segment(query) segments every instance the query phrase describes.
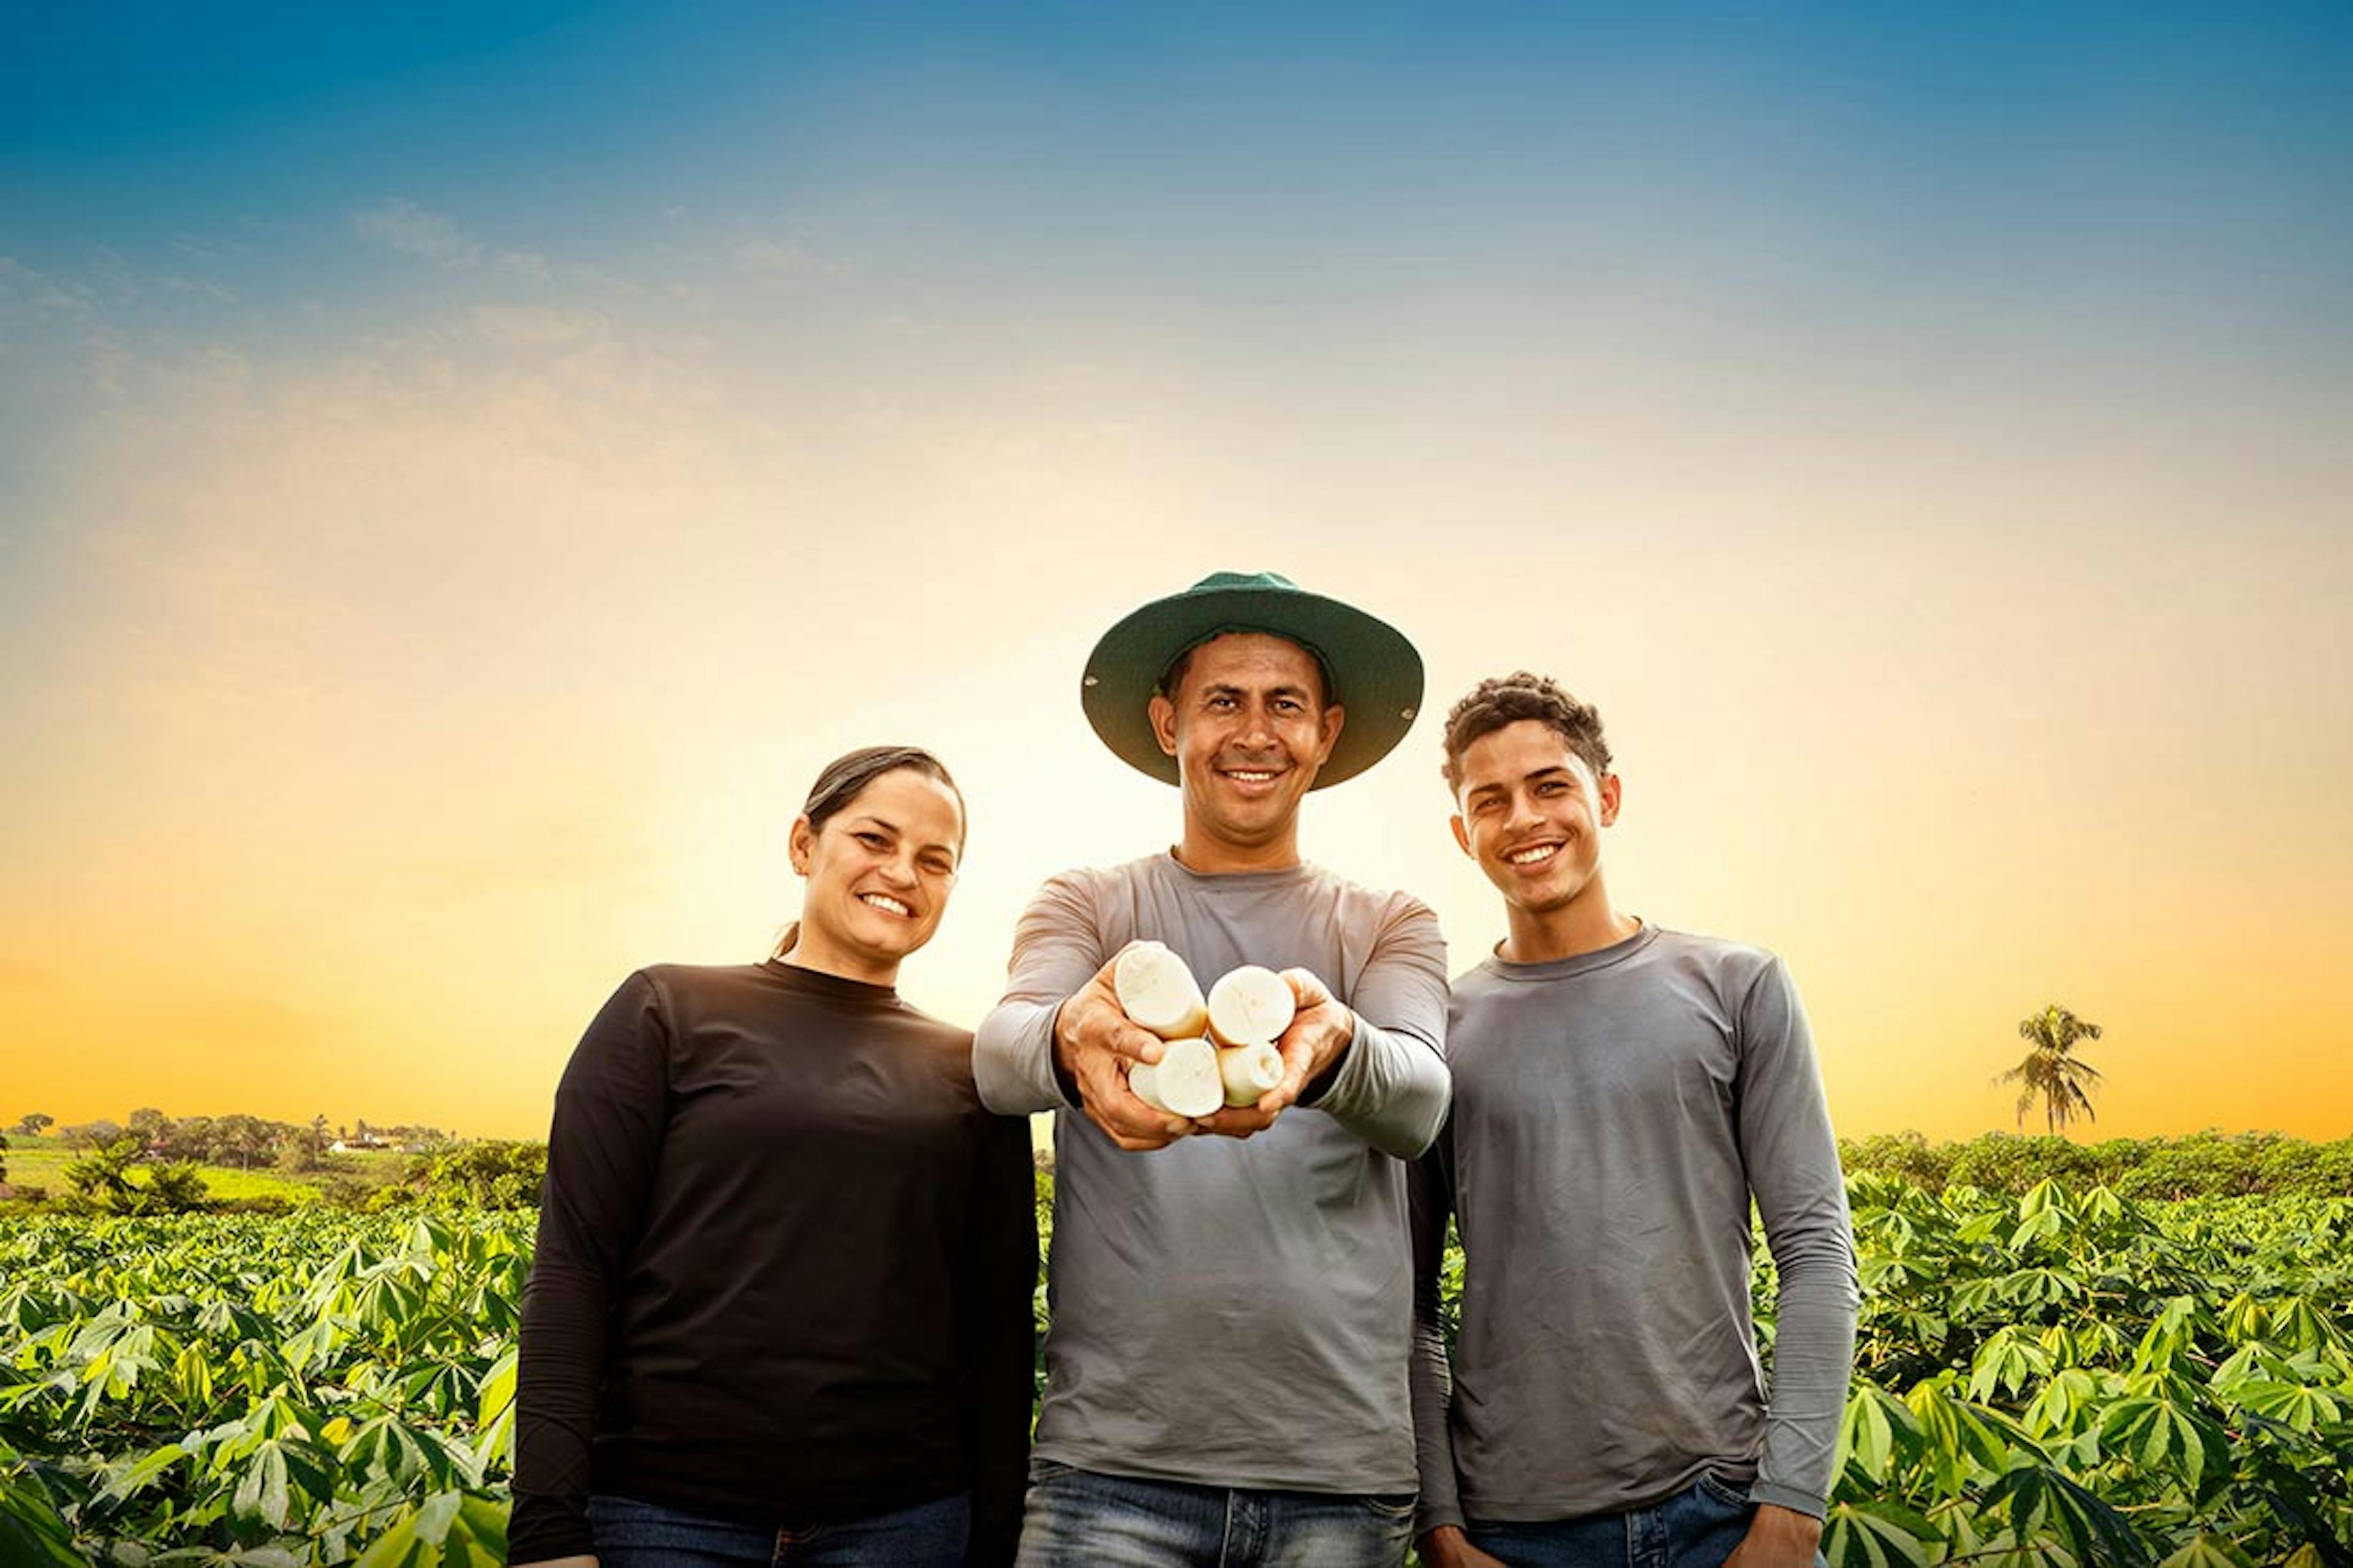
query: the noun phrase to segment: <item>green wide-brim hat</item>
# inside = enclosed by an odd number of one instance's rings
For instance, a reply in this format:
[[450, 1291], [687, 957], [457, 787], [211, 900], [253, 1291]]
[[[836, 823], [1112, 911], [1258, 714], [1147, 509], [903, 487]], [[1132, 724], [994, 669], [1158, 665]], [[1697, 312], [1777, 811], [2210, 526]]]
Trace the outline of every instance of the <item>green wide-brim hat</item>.
[[1161, 677], [1181, 654], [1218, 636], [1239, 632], [1274, 635], [1302, 646], [1321, 661], [1334, 700], [1347, 710], [1339, 741], [1311, 787], [1318, 789], [1345, 781], [1373, 766], [1405, 737], [1419, 708], [1424, 679], [1421, 659], [1411, 643], [1391, 626], [1349, 605], [1305, 591], [1278, 574], [1219, 572], [1175, 595], [1143, 605], [1104, 633], [1085, 662], [1082, 702], [1092, 727], [1112, 752], [1134, 768], [1166, 784], [1179, 783], [1177, 761], [1162, 751], [1149, 720], [1148, 704]]

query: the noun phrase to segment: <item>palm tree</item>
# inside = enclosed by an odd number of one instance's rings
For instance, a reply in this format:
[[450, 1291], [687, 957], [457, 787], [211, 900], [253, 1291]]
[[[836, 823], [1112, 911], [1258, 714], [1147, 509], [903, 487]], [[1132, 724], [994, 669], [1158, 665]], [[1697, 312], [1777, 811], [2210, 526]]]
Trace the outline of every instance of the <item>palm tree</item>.
[[2101, 1038], [2101, 1026], [2054, 1003], [2020, 1023], [2019, 1035], [2031, 1043], [2031, 1048], [2018, 1066], [1999, 1076], [1996, 1081], [2021, 1085], [2015, 1113], [2020, 1123], [2038, 1096], [2042, 1100], [2050, 1132], [2063, 1135], [2069, 1122], [2078, 1116], [2096, 1120], [2089, 1095], [2103, 1078], [2097, 1069], [2072, 1053], [2078, 1040]]

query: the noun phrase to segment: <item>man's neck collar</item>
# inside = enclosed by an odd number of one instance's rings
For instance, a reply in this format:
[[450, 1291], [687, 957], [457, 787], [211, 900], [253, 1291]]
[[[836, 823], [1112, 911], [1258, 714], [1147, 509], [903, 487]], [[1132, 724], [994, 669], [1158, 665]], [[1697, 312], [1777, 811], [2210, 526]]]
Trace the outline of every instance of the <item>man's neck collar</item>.
[[1639, 918], [1618, 911], [1598, 879], [1588, 894], [1566, 908], [1536, 916], [1514, 910], [1507, 911], [1507, 937], [1495, 951], [1505, 962], [1520, 963], [1547, 963], [1596, 952], [1629, 939], [1643, 927]]
[[1170, 847], [1171, 858], [1182, 868], [1199, 876], [1293, 869], [1303, 864], [1294, 837], [1254, 850], [1221, 845], [1204, 845], [1189, 837]]

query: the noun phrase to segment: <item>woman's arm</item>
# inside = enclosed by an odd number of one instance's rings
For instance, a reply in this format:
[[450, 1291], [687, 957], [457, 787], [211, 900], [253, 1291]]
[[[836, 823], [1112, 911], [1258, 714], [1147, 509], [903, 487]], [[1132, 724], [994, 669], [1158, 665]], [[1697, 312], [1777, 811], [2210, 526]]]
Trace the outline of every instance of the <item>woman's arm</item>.
[[510, 1529], [510, 1561], [520, 1563], [582, 1557], [595, 1549], [585, 1509], [590, 1487], [590, 1454], [613, 1301], [643, 1216], [666, 1126], [670, 1030], [658, 986], [642, 972], [627, 980], [593, 1021], [576, 1048], [557, 1090], [533, 1267], [523, 1294], [518, 1373], [514, 1502]]
[[1000, 1568], [1013, 1562], [1022, 1518], [1034, 1393], [1035, 1348], [1033, 1306], [1039, 1260], [1031, 1148], [1027, 1117], [985, 1117], [976, 1143], [972, 1221], [965, 1247], [957, 1305], [960, 1346], [967, 1379], [964, 1439], [973, 1486], [971, 1534], [965, 1562], [974, 1568]]

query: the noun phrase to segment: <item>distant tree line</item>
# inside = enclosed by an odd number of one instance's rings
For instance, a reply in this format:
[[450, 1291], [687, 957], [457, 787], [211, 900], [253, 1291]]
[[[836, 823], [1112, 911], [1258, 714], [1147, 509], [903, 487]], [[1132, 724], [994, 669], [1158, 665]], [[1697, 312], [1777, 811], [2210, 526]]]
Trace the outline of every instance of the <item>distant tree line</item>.
[[[177, 1120], [142, 1108], [120, 1123], [106, 1120], [64, 1127], [41, 1112], [21, 1117], [13, 1130], [37, 1139], [49, 1128], [82, 1155], [64, 1167], [68, 1190], [54, 1194], [37, 1189], [18, 1193], [19, 1199], [72, 1213], [139, 1215], [223, 1209], [282, 1211], [301, 1201], [373, 1210], [417, 1208], [440, 1213], [535, 1207], [547, 1163], [544, 1144], [527, 1141], [458, 1141], [438, 1129], [413, 1125], [330, 1130], [322, 1115], [301, 1125], [241, 1115]], [[297, 1176], [317, 1197], [263, 1195], [221, 1200], [209, 1195], [202, 1168], [273, 1169], [281, 1176]], [[385, 1149], [405, 1156], [396, 1165], [368, 1165], [348, 1156], [357, 1151]], [[0, 1153], [0, 1184], [6, 1181], [5, 1153]]]
[[[424, 1150], [391, 1182], [362, 1183], [341, 1170], [322, 1117], [304, 1126], [240, 1116], [178, 1120], [134, 1110], [127, 1126], [103, 1121], [58, 1129], [88, 1155], [67, 1168], [74, 1190], [66, 1205], [136, 1214], [208, 1206], [196, 1164], [231, 1165], [312, 1173], [326, 1201], [347, 1206], [443, 1210], [507, 1209], [536, 1206], [545, 1169], [545, 1144], [524, 1141], [458, 1141], [433, 1128], [359, 1126], [385, 1144]], [[2047, 1176], [2073, 1190], [2098, 1185], [2137, 1201], [2242, 1195], [2353, 1196], [2353, 1137], [2318, 1143], [2270, 1132], [2209, 1132], [2079, 1144], [2064, 1137], [1991, 1132], [1966, 1141], [1933, 1143], [1913, 1131], [1839, 1141], [1848, 1173], [1872, 1173], [1934, 1190], [1958, 1184], [2019, 1195]], [[36, 1137], [55, 1120], [37, 1114], [20, 1119], [13, 1131]], [[264, 1198], [235, 1206], [282, 1208], [285, 1200]], [[0, 1182], [5, 1182], [6, 1139], [0, 1136]], [[1039, 1190], [1050, 1192], [1050, 1164]]]
[[2317, 1143], [2271, 1132], [2223, 1133], [2211, 1131], [2190, 1135], [2077, 1143], [2063, 1137], [1988, 1133], [1968, 1141], [1931, 1144], [1916, 1131], [1840, 1141], [1848, 1173], [1872, 1172], [1934, 1190], [1957, 1184], [2021, 1195], [2043, 1177], [2054, 1177], [2072, 1191], [2100, 1185], [2129, 1199], [2149, 1200], [2240, 1195], [2353, 1196], [2353, 1137]]
[[14, 1130], [28, 1137], [39, 1137], [51, 1129], [72, 1148], [94, 1151], [135, 1139], [138, 1158], [149, 1163], [209, 1164], [248, 1171], [273, 1168], [297, 1174], [320, 1170], [330, 1152], [377, 1150], [430, 1153], [454, 1142], [452, 1135], [434, 1127], [418, 1125], [373, 1126], [363, 1119], [353, 1126], [331, 1125], [322, 1114], [301, 1124], [241, 1114], [174, 1118], [153, 1107], [132, 1110], [122, 1122], [102, 1118], [87, 1123], [61, 1125], [47, 1113], [34, 1112], [19, 1117]]

